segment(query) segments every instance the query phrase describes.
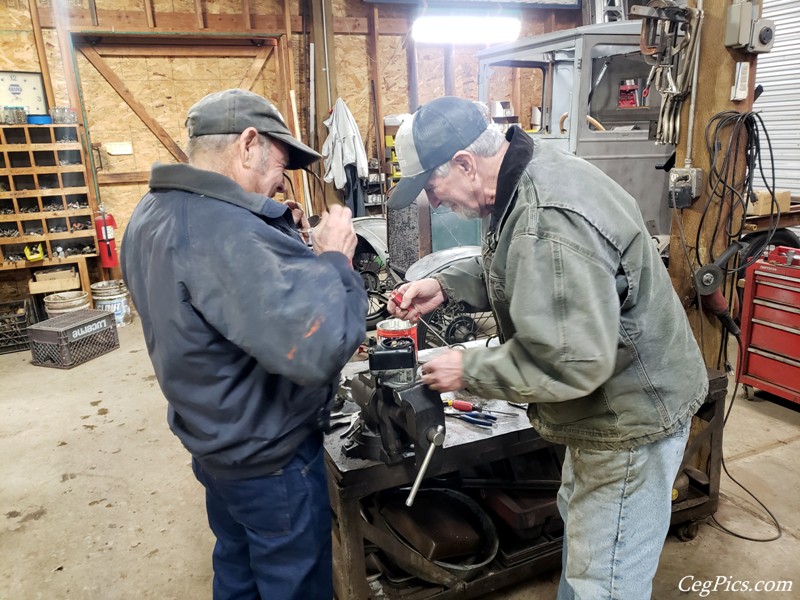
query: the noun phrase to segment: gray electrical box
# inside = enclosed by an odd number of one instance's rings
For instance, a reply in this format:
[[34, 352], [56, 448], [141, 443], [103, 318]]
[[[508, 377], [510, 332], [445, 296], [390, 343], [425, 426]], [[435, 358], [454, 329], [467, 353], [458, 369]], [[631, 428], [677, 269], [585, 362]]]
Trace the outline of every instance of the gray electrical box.
[[740, 49], [749, 53], [763, 53], [771, 50], [774, 42], [775, 30], [775, 24], [773, 20], [769, 19], [758, 18], [758, 5], [754, 6], [752, 1], [740, 1], [732, 4], [728, 7], [725, 40], [725, 47]]

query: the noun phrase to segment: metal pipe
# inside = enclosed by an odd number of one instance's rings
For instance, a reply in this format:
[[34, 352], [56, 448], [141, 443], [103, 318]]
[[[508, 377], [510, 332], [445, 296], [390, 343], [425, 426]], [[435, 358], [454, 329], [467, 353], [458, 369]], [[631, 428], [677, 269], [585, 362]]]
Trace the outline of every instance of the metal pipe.
[[695, 33], [696, 38], [695, 43], [692, 79], [691, 98], [689, 111], [689, 115], [686, 157], [684, 163], [684, 168], [691, 168], [693, 163], [692, 156], [693, 134], [696, 106], [698, 78], [702, 23], [703, 19], [703, 8], [704, 0], [697, 0], [697, 8], [699, 12], [699, 17], [697, 29]]

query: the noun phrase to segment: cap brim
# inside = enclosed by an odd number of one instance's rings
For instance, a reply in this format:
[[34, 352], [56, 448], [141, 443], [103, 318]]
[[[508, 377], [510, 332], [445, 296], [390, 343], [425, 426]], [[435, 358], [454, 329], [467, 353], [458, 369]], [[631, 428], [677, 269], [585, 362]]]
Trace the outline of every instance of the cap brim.
[[408, 177], [402, 177], [393, 189], [387, 202], [387, 207], [391, 209], [402, 209], [407, 207], [417, 198], [424, 188], [432, 174], [432, 171], [426, 171], [417, 175]]
[[312, 164], [323, 157], [315, 151], [301, 142], [290, 133], [274, 132], [265, 132], [265, 134], [282, 142], [287, 146], [288, 158], [288, 162], [285, 168], [288, 170], [302, 169]]

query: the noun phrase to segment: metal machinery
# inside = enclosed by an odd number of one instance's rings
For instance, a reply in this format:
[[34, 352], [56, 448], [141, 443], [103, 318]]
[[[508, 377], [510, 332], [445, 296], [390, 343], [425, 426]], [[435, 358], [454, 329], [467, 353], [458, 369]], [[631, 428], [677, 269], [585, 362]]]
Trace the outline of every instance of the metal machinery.
[[645, 93], [651, 68], [642, 55], [640, 47], [641, 21], [621, 21], [588, 26], [522, 39], [479, 52], [479, 99], [486, 103], [493, 99], [492, 86], [493, 71], [501, 66], [519, 69], [519, 78], [533, 83], [533, 89], [541, 90], [534, 97], [524, 98], [517, 110], [527, 114], [535, 107], [541, 110], [541, 125], [538, 131], [529, 131], [535, 140], [555, 144], [597, 166], [617, 182], [636, 199], [651, 234], [669, 235], [671, 216], [667, 202], [668, 178], [663, 166], [674, 150], [673, 145], [655, 145], [655, 129], [662, 100], [654, 85]]

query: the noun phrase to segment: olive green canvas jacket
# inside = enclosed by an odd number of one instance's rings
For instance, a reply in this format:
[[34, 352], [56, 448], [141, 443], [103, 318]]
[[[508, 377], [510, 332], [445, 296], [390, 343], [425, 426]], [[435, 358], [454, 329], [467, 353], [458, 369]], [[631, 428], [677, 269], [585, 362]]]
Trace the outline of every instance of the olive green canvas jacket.
[[650, 443], [672, 434], [694, 414], [703, 402], [708, 388], [707, 370], [683, 309], [633, 198], [592, 164], [544, 143], [535, 143], [519, 129], [509, 133], [510, 152], [527, 152], [530, 160], [516, 172], [517, 182], [504, 181], [511, 193], [499, 215], [485, 222], [482, 260], [458, 264], [436, 276], [449, 299], [463, 301], [478, 309], [493, 310], [502, 345], [464, 350], [463, 378], [469, 391], [482, 397], [530, 404], [528, 412], [533, 427], [547, 440], [588, 449], [622, 449]]

